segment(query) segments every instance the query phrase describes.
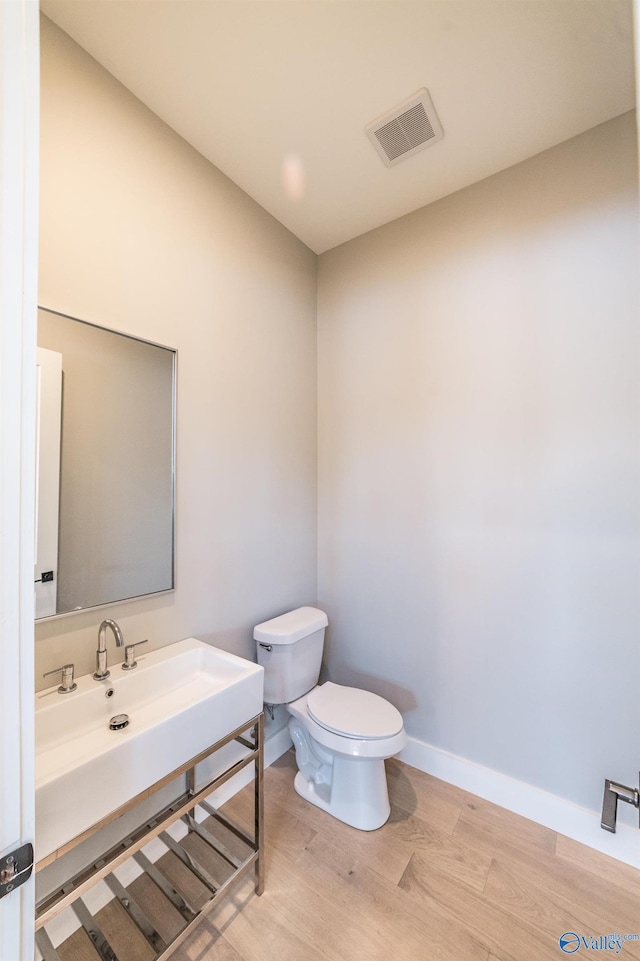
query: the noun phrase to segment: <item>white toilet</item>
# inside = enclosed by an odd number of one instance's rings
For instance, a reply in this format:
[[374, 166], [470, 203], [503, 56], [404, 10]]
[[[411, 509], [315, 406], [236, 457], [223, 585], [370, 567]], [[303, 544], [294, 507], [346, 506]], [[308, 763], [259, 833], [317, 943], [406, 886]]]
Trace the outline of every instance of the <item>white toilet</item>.
[[390, 811], [384, 759], [393, 756], [405, 747], [407, 740], [400, 712], [386, 700], [373, 693], [328, 682], [318, 685], [327, 615], [316, 608], [303, 607], [264, 622], [254, 629], [259, 664], [264, 667], [264, 699], [266, 704], [285, 704], [290, 715], [289, 730], [294, 744], [298, 769], [294, 784], [298, 794], [343, 822], [362, 830], [376, 830], [387, 821]]

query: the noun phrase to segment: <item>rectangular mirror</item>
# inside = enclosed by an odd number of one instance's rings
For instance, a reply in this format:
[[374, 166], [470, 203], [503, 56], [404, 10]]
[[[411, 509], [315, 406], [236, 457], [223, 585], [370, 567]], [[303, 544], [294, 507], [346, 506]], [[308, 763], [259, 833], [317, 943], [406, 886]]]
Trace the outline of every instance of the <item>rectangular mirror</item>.
[[175, 376], [176, 351], [42, 308], [38, 309], [38, 434], [36, 532], [36, 618], [56, 616], [174, 589]]

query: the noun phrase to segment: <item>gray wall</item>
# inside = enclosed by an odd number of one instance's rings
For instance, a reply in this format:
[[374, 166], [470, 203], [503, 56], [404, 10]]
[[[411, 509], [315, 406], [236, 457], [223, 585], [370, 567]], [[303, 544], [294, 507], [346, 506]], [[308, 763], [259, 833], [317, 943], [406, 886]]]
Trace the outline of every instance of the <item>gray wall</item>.
[[319, 602], [329, 613], [328, 673], [334, 680], [366, 686], [392, 698], [404, 712], [408, 732], [420, 740], [594, 809], [600, 807], [603, 776], [637, 779], [640, 655], [638, 535], [639, 469], [637, 174], [634, 117], [628, 114], [415, 213], [322, 255], [319, 264]]
[[152, 114], [60, 30], [42, 18], [42, 142], [40, 303], [52, 309], [178, 349], [177, 498], [177, 592], [36, 626], [36, 669], [40, 687], [51, 684], [39, 675], [70, 659], [80, 674], [93, 670], [98, 624], [104, 615], [118, 619], [128, 643], [147, 638], [156, 647], [193, 634], [243, 655], [253, 656], [252, 625], [284, 609], [316, 600], [316, 256]]

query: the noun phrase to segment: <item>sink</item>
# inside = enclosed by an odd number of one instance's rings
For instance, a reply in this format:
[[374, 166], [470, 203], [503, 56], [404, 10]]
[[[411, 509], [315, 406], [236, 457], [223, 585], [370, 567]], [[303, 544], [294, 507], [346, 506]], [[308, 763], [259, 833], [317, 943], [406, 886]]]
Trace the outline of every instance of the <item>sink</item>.
[[[191, 637], [156, 651], [137, 656], [138, 668], [127, 673], [117, 664], [111, 666], [111, 677], [97, 682], [90, 674], [77, 678], [77, 690], [69, 694], [59, 694], [56, 687], [36, 694], [36, 860], [40, 861], [166, 775], [263, 711], [263, 667]], [[128, 714], [130, 724], [119, 730], [110, 730], [108, 721], [117, 714]]]

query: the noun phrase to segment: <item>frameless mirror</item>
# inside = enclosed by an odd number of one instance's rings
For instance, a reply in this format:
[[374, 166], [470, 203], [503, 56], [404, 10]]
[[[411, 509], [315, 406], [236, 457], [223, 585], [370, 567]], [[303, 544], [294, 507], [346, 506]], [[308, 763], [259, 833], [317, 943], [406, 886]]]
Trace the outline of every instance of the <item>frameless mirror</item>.
[[174, 589], [174, 463], [176, 351], [42, 308], [38, 312], [38, 434], [36, 535], [36, 618], [55, 616]]

